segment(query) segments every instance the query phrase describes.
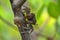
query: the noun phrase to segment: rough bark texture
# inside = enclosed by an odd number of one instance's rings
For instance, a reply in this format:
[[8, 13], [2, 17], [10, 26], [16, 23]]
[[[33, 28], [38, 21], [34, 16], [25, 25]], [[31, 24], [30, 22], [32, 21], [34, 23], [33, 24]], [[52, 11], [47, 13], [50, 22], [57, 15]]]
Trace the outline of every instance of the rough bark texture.
[[25, 0], [13, 0], [13, 3], [12, 4], [13, 8], [19, 8], [27, 1]]

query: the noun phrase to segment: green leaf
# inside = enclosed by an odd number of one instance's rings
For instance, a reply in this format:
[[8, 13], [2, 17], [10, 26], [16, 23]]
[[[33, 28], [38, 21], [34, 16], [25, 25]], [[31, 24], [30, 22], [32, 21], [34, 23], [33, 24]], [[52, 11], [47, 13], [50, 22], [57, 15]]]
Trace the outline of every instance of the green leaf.
[[37, 19], [39, 19], [42, 13], [45, 6], [46, 5], [42, 5], [41, 8], [40, 7], [37, 13]]
[[28, 3], [29, 1], [29, 5], [30, 7], [33, 12], [37, 12], [42, 5], [43, 4], [43, 0], [29, 0]]
[[[21, 40], [21, 37], [16, 26], [14, 24], [14, 15], [12, 10], [11, 5], [9, 0], [0, 0], [0, 40]], [[13, 25], [15, 26], [10, 26]], [[9, 23], [10, 23], [10, 24], [9, 25]]]
[[48, 5], [48, 12], [51, 17], [58, 18], [59, 14], [58, 5], [52, 2]]
[[58, 0], [58, 4], [60, 7], [60, 0]]

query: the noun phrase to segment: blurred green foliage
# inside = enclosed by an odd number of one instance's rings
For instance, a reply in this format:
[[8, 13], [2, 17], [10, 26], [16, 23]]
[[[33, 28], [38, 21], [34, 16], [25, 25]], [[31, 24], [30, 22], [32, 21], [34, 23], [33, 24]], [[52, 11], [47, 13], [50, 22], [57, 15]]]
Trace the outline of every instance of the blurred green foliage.
[[[60, 40], [59, 36], [60, 37], [60, 8], [59, 8], [60, 7], [60, 0], [55, 1], [55, 0], [28, 0], [29, 3], [29, 5], [31, 9], [31, 12], [34, 12], [35, 13], [36, 19], [37, 20], [37, 24], [38, 24], [37, 26], [34, 26], [34, 28], [36, 30], [37, 27], [37, 31], [40, 28], [43, 27], [43, 24], [46, 24], [46, 26], [44, 25], [45, 27], [42, 33], [41, 33], [45, 35], [48, 37], [49, 36], [53, 37], [53, 36], [55, 36], [55, 40]], [[9, 0], [0, 0], [0, 40], [16, 40], [17, 39], [17, 40], [21, 40], [21, 35], [19, 33], [17, 28], [16, 25], [14, 25], [14, 15], [13, 15], [13, 11], [12, 11], [11, 4], [10, 3]], [[11, 26], [6, 23], [5, 23], [6, 22], [1, 19], [1, 17], [8, 21], [9, 23], [13, 24], [14, 26]], [[38, 36], [38, 40], [46, 40], [46, 38], [45, 37], [40, 37], [40, 36]], [[57, 20], [58, 26], [56, 26], [56, 24], [55, 24]], [[57, 32], [56, 32], [56, 29], [57, 29]], [[48, 21], [46, 22], [46, 20]], [[55, 34], [57, 35], [55, 36]], [[47, 19], [48, 19], [48, 20]]]
[[[58, 20], [58, 18], [60, 15], [60, 0], [32, 0], [28, 1], [30, 2], [30, 7], [33, 13], [34, 12], [35, 13], [37, 21], [38, 26], [39, 24], [38, 29], [36, 26], [35, 29], [37, 28], [37, 31], [40, 27], [41, 29], [41, 27], [44, 23], [47, 18], [50, 17], [48, 22], [42, 33], [43, 34], [47, 36], [51, 36], [51, 37], [55, 36], [55, 34], [58, 35], [60, 34], [58, 33], [57, 32], [59, 31], [60, 33], [60, 28], [59, 30], [60, 27], [59, 25], [60, 25], [59, 23], [60, 23]], [[56, 40], [60, 40], [59, 36], [57, 37], [56, 35], [55, 39]], [[56, 26], [56, 21], [58, 21], [58, 25], [59, 24], [58, 26]], [[57, 31], [56, 33], [56, 30], [57, 28], [58, 30]], [[41, 40], [44, 40], [42, 39], [40, 37], [40, 39], [39, 40], [41, 39]], [[43, 7], [43, 5], [44, 5], [44, 6]], [[59, 18], [59, 20], [60, 20], [60, 19]], [[45, 40], [45, 37], [44, 39]]]
[[[6, 23], [5, 22], [3, 19], [4, 19], [14, 25], [14, 14], [13, 14], [13, 11], [12, 11], [11, 4], [10, 3], [9, 0], [0, 0], [0, 40], [21, 40], [21, 37], [16, 26], [12, 26], [12, 27]], [[3, 17], [1, 18], [1, 17]], [[2, 18], [4, 18], [2, 19]], [[16, 30], [15, 30], [16, 29]]]
[[59, 14], [60, 14], [58, 9], [58, 5], [55, 3], [51, 2], [48, 6], [48, 9], [49, 15], [55, 18], [58, 18]]

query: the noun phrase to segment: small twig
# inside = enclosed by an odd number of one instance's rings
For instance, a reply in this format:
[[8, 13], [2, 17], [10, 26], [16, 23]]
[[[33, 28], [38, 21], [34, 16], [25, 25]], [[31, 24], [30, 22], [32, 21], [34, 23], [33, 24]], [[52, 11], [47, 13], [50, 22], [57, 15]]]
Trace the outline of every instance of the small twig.
[[15, 8], [19, 8], [24, 4], [26, 0], [13, 0], [12, 7]]

